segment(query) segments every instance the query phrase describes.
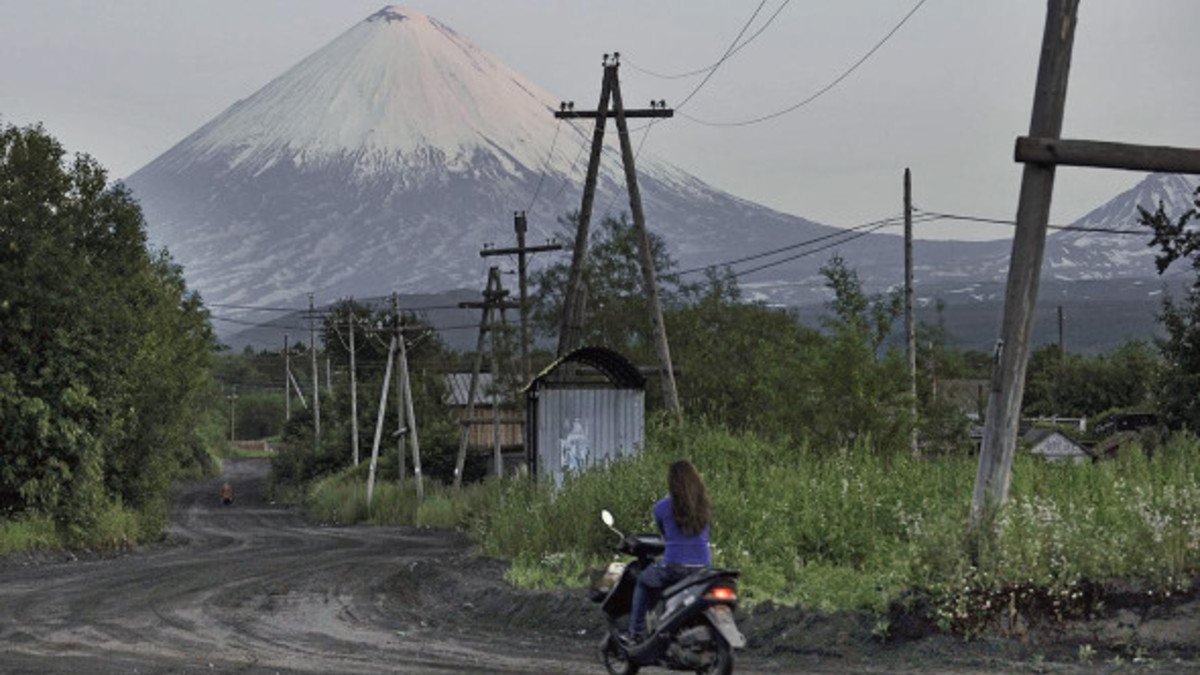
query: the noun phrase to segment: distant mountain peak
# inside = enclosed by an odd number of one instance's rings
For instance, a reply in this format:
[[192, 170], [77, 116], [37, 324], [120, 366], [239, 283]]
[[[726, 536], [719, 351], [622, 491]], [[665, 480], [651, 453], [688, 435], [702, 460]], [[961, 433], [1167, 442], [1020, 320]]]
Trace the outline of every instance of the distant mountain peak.
[[[435, 19], [400, 6], [388, 5], [359, 22], [248, 97], [230, 107], [170, 151], [176, 161], [220, 161], [232, 170], [253, 175], [283, 161], [296, 166], [351, 161], [359, 174], [377, 174], [415, 166], [442, 165], [451, 172], [472, 170], [477, 153], [497, 155], [508, 170], [540, 171], [557, 130], [552, 113], [559, 100]], [[569, 160], [560, 155], [551, 161], [560, 173], [569, 169]]]
[[412, 15], [420, 16], [410, 10], [405, 9], [395, 5], [390, 5], [384, 7], [367, 18], [365, 22], [375, 22], [382, 21], [386, 23], [397, 22], [402, 22], [411, 18], [416, 18]]

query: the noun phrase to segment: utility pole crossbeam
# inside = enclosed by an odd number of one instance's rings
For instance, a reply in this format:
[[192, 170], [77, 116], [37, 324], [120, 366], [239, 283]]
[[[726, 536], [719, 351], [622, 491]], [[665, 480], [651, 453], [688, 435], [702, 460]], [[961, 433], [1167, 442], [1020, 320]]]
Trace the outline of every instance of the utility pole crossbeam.
[[[625, 112], [626, 119], [652, 118], [672, 118], [674, 115], [674, 111], [669, 109], [650, 108], [652, 109], [631, 109]], [[597, 119], [601, 116], [599, 111], [585, 111], [561, 110], [554, 113], [555, 117], [559, 119]]]
[[[1001, 339], [997, 345], [984, 434], [970, 512], [970, 526], [973, 532], [990, 531], [997, 511], [1007, 499], [1016, 444], [1032, 328], [1033, 310], [1037, 296], [1055, 174], [1054, 164], [1024, 164], [1016, 227], [1009, 268]], [[1030, 127], [1030, 136], [1052, 139], [1060, 137], [1079, 0], [1049, 0]]]
[[1099, 168], [1111, 168], [1152, 172], [1200, 174], [1200, 150], [1163, 146], [1155, 146], [1085, 140], [1071, 140], [1043, 137], [1020, 137], [1016, 140], [1014, 157], [1018, 163], [1052, 165], [1066, 165]]
[[563, 320], [558, 352], [560, 357], [578, 347], [582, 330], [584, 293], [582, 275], [587, 245], [587, 237], [596, 184], [596, 175], [603, 146], [604, 126], [608, 116], [613, 115], [617, 126], [632, 218], [639, 237], [639, 261], [652, 324], [655, 334], [655, 348], [663, 371], [662, 385], [667, 408], [678, 421], [682, 418], [658, 292], [649, 237], [637, 179], [634, 153], [627, 122], [631, 118], [671, 118], [674, 112], [662, 102], [653, 103], [650, 109], [626, 110], [623, 105], [618, 74], [619, 62], [616, 53], [611, 59], [605, 54], [600, 103], [595, 112], [575, 111], [572, 104], [562, 104], [555, 116], [559, 118], [595, 118], [596, 125], [573, 254], [571, 272], [564, 304]]

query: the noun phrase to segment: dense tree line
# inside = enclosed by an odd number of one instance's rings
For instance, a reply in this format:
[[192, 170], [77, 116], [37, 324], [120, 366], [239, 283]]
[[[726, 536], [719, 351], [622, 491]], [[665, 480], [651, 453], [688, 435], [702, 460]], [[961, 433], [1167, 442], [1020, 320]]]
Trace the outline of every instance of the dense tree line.
[[180, 269], [165, 252], [148, 249], [142, 212], [128, 191], [120, 184], [108, 185], [105, 169], [87, 155], [67, 161], [63, 147], [40, 126], [22, 128], [0, 127], [0, 376], [0, 516], [25, 513], [50, 514], [69, 532], [82, 533], [109, 510], [124, 507], [160, 517], [167, 490], [179, 473], [203, 465], [208, 457], [204, 430], [213, 399], [208, 366], [214, 339], [200, 297], [186, 289]]
[[[657, 271], [681, 402], [688, 416], [700, 416], [735, 428], [806, 444], [815, 451], [835, 450], [856, 443], [884, 452], [907, 446], [912, 420], [903, 354], [883, 346], [901, 309], [899, 295], [871, 296], [865, 293], [857, 274], [836, 256], [822, 270], [831, 299], [821, 328], [804, 327], [791, 312], [743, 300], [735, 277], [727, 271], [712, 270], [699, 282], [685, 283], [675, 272], [676, 264], [659, 238], [651, 233], [651, 247]], [[624, 217], [602, 219], [591, 243], [584, 274], [587, 291], [587, 317], [582, 343], [613, 348], [640, 365], [658, 363], [636, 254], [637, 232]], [[549, 267], [535, 277], [539, 324], [544, 333], [555, 335], [569, 268], [565, 262]], [[662, 405], [658, 387], [652, 383], [647, 392], [650, 407]], [[570, 236], [572, 218], [563, 218], [565, 233]]]

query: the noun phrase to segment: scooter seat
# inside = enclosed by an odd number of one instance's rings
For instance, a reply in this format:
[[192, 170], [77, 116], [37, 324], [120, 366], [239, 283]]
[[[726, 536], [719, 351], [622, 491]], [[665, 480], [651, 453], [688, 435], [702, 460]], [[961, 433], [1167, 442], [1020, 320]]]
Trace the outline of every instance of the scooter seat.
[[740, 574], [737, 570], [733, 570], [717, 568], [702, 568], [690, 574], [674, 584], [664, 589], [662, 598], [668, 598], [685, 589], [693, 585], [711, 580], [720, 577], [736, 577]]

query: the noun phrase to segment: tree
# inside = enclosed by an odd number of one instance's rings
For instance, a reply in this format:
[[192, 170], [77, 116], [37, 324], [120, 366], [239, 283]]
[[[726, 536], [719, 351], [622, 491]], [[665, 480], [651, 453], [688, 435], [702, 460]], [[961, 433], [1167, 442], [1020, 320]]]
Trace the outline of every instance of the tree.
[[1189, 259], [1195, 279], [1182, 301], [1177, 301], [1169, 294], [1164, 294], [1157, 319], [1166, 331], [1166, 338], [1155, 340], [1165, 363], [1157, 382], [1157, 405], [1165, 423], [1172, 428], [1186, 427], [1200, 430], [1200, 398], [1195, 393], [1200, 390], [1200, 232], [1190, 222], [1200, 219], [1200, 186], [1195, 193], [1194, 206], [1173, 220], [1166, 212], [1162, 201], [1153, 214], [1139, 206], [1139, 223], [1152, 229], [1154, 237], [1151, 243], [1159, 248], [1156, 265], [1160, 275], [1178, 260]]
[[[648, 362], [657, 358], [638, 258], [640, 235], [623, 213], [619, 218], [604, 217], [590, 240], [582, 277], [586, 288], [586, 318], [580, 344], [609, 347], [635, 360]], [[556, 335], [559, 328], [564, 296], [570, 272], [569, 260], [556, 263], [533, 275], [532, 281], [535, 291], [532, 298], [535, 324], [543, 334]], [[664, 312], [680, 306], [687, 292], [695, 289], [682, 284], [674, 271], [676, 263], [667, 251], [665, 243], [657, 234], [649, 233], [650, 246]], [[576, 214], [558, 219], [568, 241], [573, 240], [576, 229]]]
[[208, 450], [199, 434], [211, 390], [207, 363], [214, 339], [200, 298], [186, 289], [181, 271], [165, 251], [148, 250], [141, 210], [123, 185], [108, 186], [106, 171], [87, 155], [66, 163], [62, 146], [39, 126], [24, 128], [0, 127], [0, 317], [5, 328], [0, 333], [0, 442], [5, 460], [0, 466], [0, 512], [38, 511], [52, 514], [75, 532], [84, 532], [105, 508], [118, 503], [160, 513], [168, 487], [181, 470], [205, 460]]

